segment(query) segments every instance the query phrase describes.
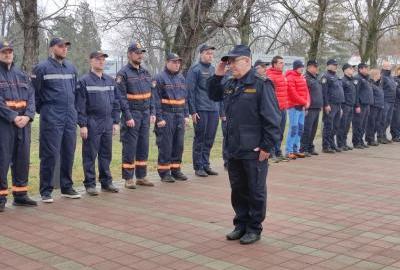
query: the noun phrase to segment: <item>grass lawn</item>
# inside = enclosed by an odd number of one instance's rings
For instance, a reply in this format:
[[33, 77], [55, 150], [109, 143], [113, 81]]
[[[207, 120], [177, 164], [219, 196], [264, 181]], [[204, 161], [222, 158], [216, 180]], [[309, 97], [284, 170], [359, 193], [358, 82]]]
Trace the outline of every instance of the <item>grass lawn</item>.
[[[34, 122], [32, 124], [32, 133], [30, 175], [30, 192], [34, 194], [38, 193], [39, 187], [39, 166], [40, 162], [39, 155], [39, 116], [37, 115]], [[185, 145], [183, 157], [183, 171], [188, 171], [192, 170], [192, 146], [194, 131], [192, 124], [191, 124], [186, 128], [185, 139]], [[84, 177], [83, 175], [82, 158], [82, 141], [79, 135], [79, 127], [77, 133], [77, 143], [73, 173], [73, 178], [76, 186], [81, 185]], [[122, 146], [119, 140], [120, 137], [118, 133], [113, 139], [113, 157], [111, 165], [112, 176], [117, 180], [121, 179], [121, 158]], [[155, 136], [153, 131], [153, 127], [151, 127], [150, 134], [150, 146], [149, 153], [148, 170], [151, 172], [157, 172], [157, 165], [158, 149], [155, 143]], [[220, 159], [222, 156], [222, 134], [221, 127], [219, 127], [214, 146], [211, 155], [211, 159]]]

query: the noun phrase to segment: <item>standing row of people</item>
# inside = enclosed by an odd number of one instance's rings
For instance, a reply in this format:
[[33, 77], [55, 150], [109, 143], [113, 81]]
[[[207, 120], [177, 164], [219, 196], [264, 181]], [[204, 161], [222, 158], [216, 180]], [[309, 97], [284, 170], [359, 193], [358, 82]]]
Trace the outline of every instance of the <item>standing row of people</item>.
[[[185, 128], [188, 125], [191, 113], [195, 129], [195, 136], [193, 144], [193, 162], [196, 175], [204, 177], [219, 174], [211, 168], [209, 159], [219, 120], [220, 103], [208, 99], [207, 79], [214, 74], [214, 69], [211, 65], [215, 48], [204, 44], [200, 49], [200, 61], [189, 70], [189, 75], [187, 79], [181, 73], [181, 59], [176, 53], [168, 53], [164, 69], [154, 77], [142, 66], [145, 50], [139, 43], [134, 42], [128, 47], [127, 54], [129, 62], [118, 73], [115, 79], [104, 73], [105, 62], [108, 55], [100, 51], [95, 51], [89, 55], [90, 71], [79, 78], [76, 67], [66, 59], [70, 42], [58, 37], [52, 39], [49, 44], [49, 58], [34, 67], [30, 78], [13, 66], [14, 52], [12, 45], [7, 42], [0, 42], [0, 75], [2, 79], [0, 99], [0, 125], [2, 129], [0, 144], [0, 211], [4, 211], [8, 190], [7, 175], [11, 163], [13, 185], [14, 205], [34, 206], [38, 203], [27, 196], [28, 187], [30, 146], [30, 131], [35, 112], [40, 114], [40, 136], [39, 140], [40, 174], [40, 194], [43, 202], [49, 203], [53, 202], [54, 177], [57, 163], [60, 164], [60, 185], [62, 197], [76, 199], [82, 196], [73, 188], [72, 174], [76, 142], [77, 125], [82, 139], [82, 155], [84, 174], [84, 185], [88, 194], [95, 196], [99, 194], [96, 188], [96, 178], [100, 181], [102, 191], [115, 193], [119, 191], [113, 184], [110, 168], [112, 157], [112, 138], [121, 128], [120, 135], [122, 146], [122, 175], [127, 189], [135, 189], [136, 185], [153, 186], [152, 182], [147, 179], [147, 161], [149, 153], [149, 136], [151, 122], [155, 124], [156, 141], [158, 148], [158, 172], [162, 182], [184, 181], [188, 179], [181, 171]], [[96, 159], [98, 163], [98, 178], [95, 169]]]
[[[354, 66], [347, 63], [342, 66], [343, 78], [337, 76], [338, 62], [334, 59], [327, 60], [327, 71], [319, 75], [319, 64], [314, 60], [308, 61], [306, 66], [299, 60], [293, 61], [293, 69], [284, 72], [284, 59], [280, 56], [275, 56], [270, 63], [257, 61], [255, 66], [260, 63], [263, 69], [258, 68], [259, 72], [273, 81], [275, 92], [282, 115], [281, 119], [281, 141], [286, 127], [286, 114], [289, 119], [289, 125], [286, 141], [286, 156], [282, 154], [280, 142], [276, 145], [272, 154], [275, 162], [287, 161], [299, 158], [308, 157], [319, 154], [315, 149], [314, 140], [317, 132], [320, 115], [322, 110], [323, 127], [322, 132], [322, 152], [327, 153], [333, 153], [351, 150], [354, 148], [361, 149], [400, 140], [399, 132], [400, 104], [400, 68], [395, 69], [395, 76], [392, 76], [391, 65], [388, 61], [384, 61], [381, 70], [371, 69], [364, 63]], [[352, 148], [348, 141], [348, 135], [352, 127]], [[392, 136], [391, 141], [386, 137], [389, 129]]]

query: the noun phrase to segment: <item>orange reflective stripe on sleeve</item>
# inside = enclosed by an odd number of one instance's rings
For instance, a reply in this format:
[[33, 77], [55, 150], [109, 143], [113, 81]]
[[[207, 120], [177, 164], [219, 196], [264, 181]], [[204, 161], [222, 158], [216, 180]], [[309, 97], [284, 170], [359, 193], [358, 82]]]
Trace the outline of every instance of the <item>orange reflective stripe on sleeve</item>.
[[135, 164], [133, 163], [134, 164], [128, 163], [123, 163], [122, 166], [123, 169], [134, 169], [135, 168]]
[[181, 164], [179, 163], [173, 163], [172, 165], [171, 163], [171, 168], [175, 169], [179, 169], [181, 166]]
[[162, 104], [175, 105], [184, 105], [185, 103], [185, 99], [162, 99], [161, 102]]
[[147, 161], [136, 161], [135, 164], [137, 166], [147, 166]]
[[28, 191], [28, 187], [27, 186], [23, 187], [21, 187], [13, 186], [12, 189], [13, 192], [24, 192]]
[[0, 190], [0, 196], [4, 196], [8, 195], [8, 190], [6, 189], [4, 190]]
[[13, 109], [17, 109], [26, 108], [27, 104], [27, 102], [23, 100], [24, 101], [5, 101], [6, 105], [10, 108]]
[[158, 170], [168, 170], [172, 167], [168, 164], [168, 165], [163, 164], [165, 165], [161, 164], [159, 164], [158, 166]]
[[151, 98], [151, 92], [147, 92], [149, 93], [139, 94], [127, 94], [127, 99], [130, 100], [143, 100]]

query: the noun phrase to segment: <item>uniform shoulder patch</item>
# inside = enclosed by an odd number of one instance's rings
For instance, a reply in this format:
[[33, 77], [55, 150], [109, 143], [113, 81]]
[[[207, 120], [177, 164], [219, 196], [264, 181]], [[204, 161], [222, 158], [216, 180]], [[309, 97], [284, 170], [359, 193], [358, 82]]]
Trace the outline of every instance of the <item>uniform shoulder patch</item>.
[[117, 75], [116, 80], [115, 78], [116, 83], [120, 84], [122, 81], [123, 77], [121, 75]]
[[158, 81], [154, 80], [152, 82], [152, 87], [155, 88], [157, 84], [157, 82]]
[[322, 77], [321, 79], [321, 83], [324, 84], [328, 83], [327, 82], [327, 78], [326, 77]]
[[358, 83], [358, 80], [354, 80], [353, 83], [355, 85], [359, 84]]
[[258, 91], [254, 88], [248, 88], [244, 90], [244, 93], [254, 94]]

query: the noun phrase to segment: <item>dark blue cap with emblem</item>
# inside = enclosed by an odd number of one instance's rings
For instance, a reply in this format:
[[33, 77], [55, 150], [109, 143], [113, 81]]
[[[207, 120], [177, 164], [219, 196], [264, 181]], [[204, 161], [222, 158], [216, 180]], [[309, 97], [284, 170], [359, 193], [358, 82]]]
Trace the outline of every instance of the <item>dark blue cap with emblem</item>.
[[235, 45], [233, 49], [229, 51], [227, 55], [223, 56], [221, 59], [221, 61], [225, 62], [229, 60], [229, 58], [234, 58], [242, 56], [251, 57], [251, 51], [249, 47], [245, 45]]
[[342, 68], [343, 71], [347, 70], [345, 69], [353, 68], [353, 66], [347, 63], [345, 63]]
[[308, 60], [307, 65], [308, 66], [314, 66], [318, 67], [318, 62], [315, 60]]
[[0, 41], [0, 51], [11, 50], [13, 50], [13, 48], [12, 44], [6, 41]]
[[358, 65], [358, 69], [366, 68], [369, 66], [365, 63], [359, 63]]
[[271, 63], [270, 62], [264, 61], [260, 59], [259, 59], [255, 61], [254, 66], [254, 67], [261, 66], [267, 66]]
[[55, 37], [50, 40], [49, 47], [52, 47], [58, 45], [63, 45], [70, 46], [71, 44], [71, 43], [63, 38], [59, 37]]
[[327, 65], [338, 65], [338, 63], [336, 59], [330, 59], [327, 61]]
[[200, 46], [199, 51], [201, 53], [207, 50], [215, 50], [216, 48], [212, 46], [205, 44], [204, 44]]
[[182, 58], [180, 58], [178, 54], [170, 52], [170, 53], [167, 54], [166, 59], [168, 61], [175, 61], [182, 60]]
[[146, 51], [139, 42], [134, 42], [130, 44], [128, 48], [128, 52], [134, 52], [138, 53], [136, 52], [142, 53], [146, 52]]
[[300, 60], [295, 60], [293, 63], [293, 70], [297, 70], [296, 69], [304, 67], [304, 65], [302, 61]]
[[108, 58], [108, 54], [105, 53], [101, 51], [95, 51], [91, 53], [89, 57], [90, 59], [94, 58], [103, 57]]

